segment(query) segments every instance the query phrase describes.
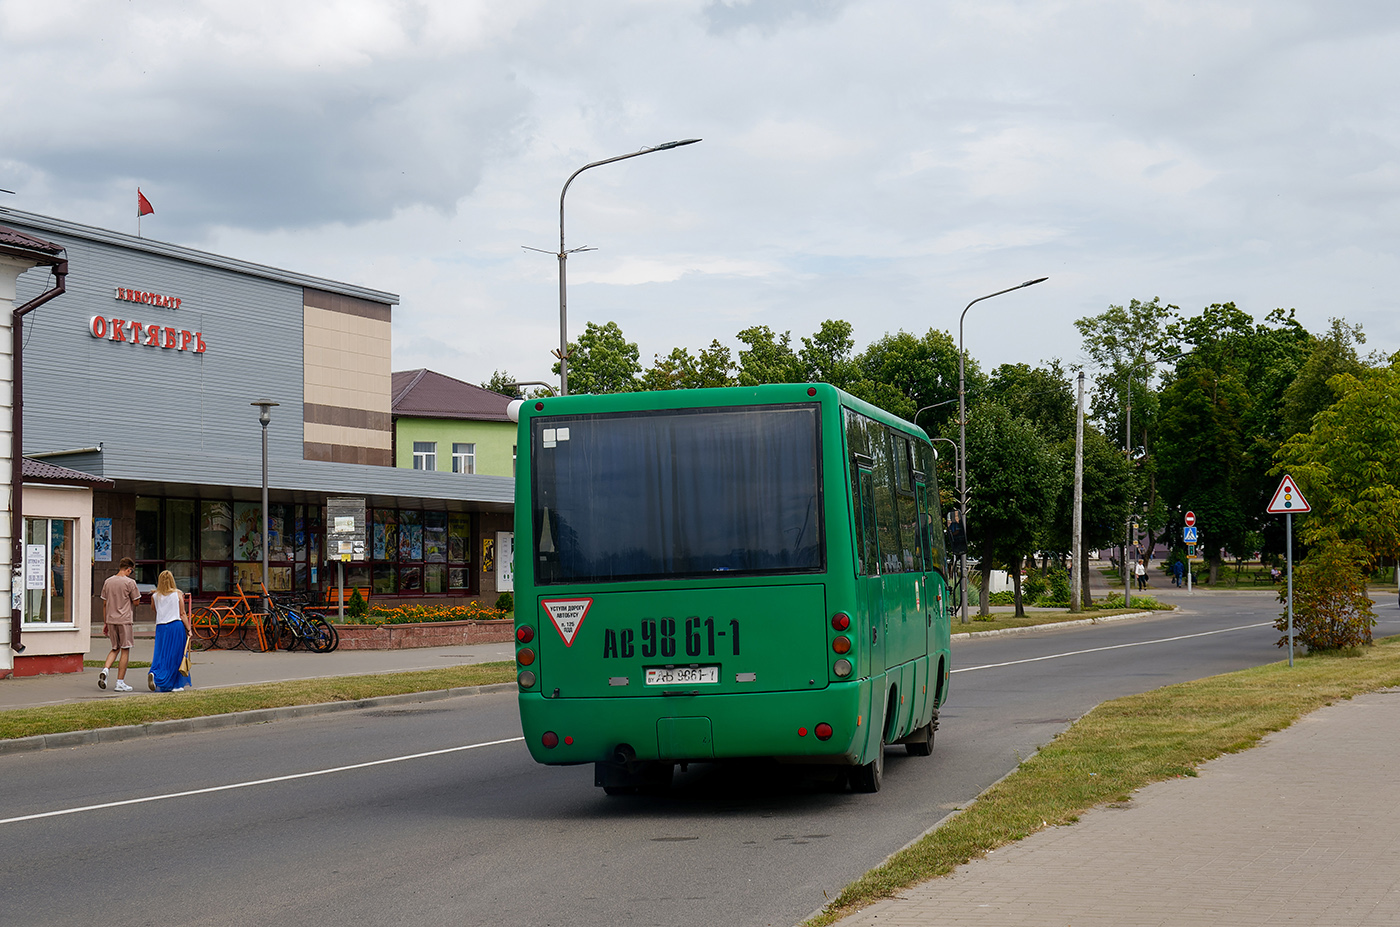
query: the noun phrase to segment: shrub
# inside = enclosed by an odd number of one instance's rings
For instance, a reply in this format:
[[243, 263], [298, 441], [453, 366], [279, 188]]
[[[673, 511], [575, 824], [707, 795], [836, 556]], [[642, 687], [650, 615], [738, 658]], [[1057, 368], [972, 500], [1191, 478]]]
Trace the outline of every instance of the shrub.
[[503, 592], [498, 597], [495, 604], [495, 608], [499, 611], [509, 613], [514, 611], [513, 594], [510, 592]]
[[[1316, 546], [1295, 569], [1293, 593], [1295, 639], [1307, 647], [1310, 652], [1348, 649], [1372, 643], [1372, 628], [1377, 622], [1371, 606], [1375, 603], [1365, 595], [1366, 569], [1369, 558], [1363, 548], [1353, 542], [1330, 541]], [[1288, 617], [1286, 609], [1275, 623], [1275, 627], [1284, 633], [1277, 644], [1281, 647], [1288, 647], [1287, 626]], [[1279, 592], [1279, 602], [1287, 603], [1287, 587]]]
[[990, 593], [988, 599], [989, 605], [1014, 605], [1014, 591], [1007, 591]]
[[1057, 567], [1049, 571], [1046, 576], [1048, 588], [1045, 597], [1057, 604], [1063, 603], [1068, 606], [1071, 595], [1070, 582], [1067, 572]]
[[347, 616], [353, 619], [363, 618], [368, 613], [368, 605], [358, 588], [356, 588], [347, 603], [346, 610]]
[[1043, 596], [1047, 589], [1047, 584], [1043, 574], [1034, 570], [1030, 570], [1022, 584], [1022, 596], [1024, 604], [1033, 604]]

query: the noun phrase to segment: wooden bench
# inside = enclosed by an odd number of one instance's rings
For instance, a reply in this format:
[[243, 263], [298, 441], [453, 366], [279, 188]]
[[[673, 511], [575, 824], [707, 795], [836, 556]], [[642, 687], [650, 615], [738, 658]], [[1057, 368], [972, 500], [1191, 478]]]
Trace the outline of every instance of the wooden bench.
[[[318, 605], [306, 606], [305, 611], [317, 613], [326, 616], [333, 614], [339, 614], [340, 602], [340, 589], [336, 586], [331, 586], [325, 591], [323, 603]], [[344, 591], [345, 604], [347, 609], [357, 590], [367, 605], [370, 598], [370, 587], [346, 587]]]

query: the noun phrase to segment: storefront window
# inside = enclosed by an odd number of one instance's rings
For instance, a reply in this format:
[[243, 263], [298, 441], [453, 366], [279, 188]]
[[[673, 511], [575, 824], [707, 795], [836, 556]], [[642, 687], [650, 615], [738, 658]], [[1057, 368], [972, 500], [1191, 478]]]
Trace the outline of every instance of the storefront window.
[[135, 548], [134, 559], [138, 561], [156, 560], [160, 558], [160, 531], [161, 527], [160, 508], [160, 499], [152, 497], [138, 497], [136, 501], [135, 524]]
[[73, 542], [75, 522], [67, 519], [25, 518], [25, 544], [23, 621], [28, 624], [66, 625], [73, 623]]
[[399, 557], [400, 562], [414, 562], [423, 560], [423, 546], [422, 515], [419, 511], [407, 510], [400, 512]]
[[201, 557], [205, 560], [231, 560], [233, 548], [233, 515], [231, 503], [226, 502], [201, 502]]
[[467, 594], [473, 590], [472, 560], [473, 516], [467, 513], [450, 513], [440, 510], [386, 509], [374, 509], [368, 519], [375, 526], [371, 544], [373, 593], [379, 595], [420, 595]]

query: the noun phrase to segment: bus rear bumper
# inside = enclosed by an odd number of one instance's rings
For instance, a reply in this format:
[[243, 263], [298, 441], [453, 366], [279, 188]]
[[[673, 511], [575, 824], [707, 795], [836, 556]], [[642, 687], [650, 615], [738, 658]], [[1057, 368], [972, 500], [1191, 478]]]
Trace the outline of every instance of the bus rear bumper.
[[[526, 743], [534, 760], [546, 765], [568, 765], [591, 762], [616, 762], [620, 750], [640, 760], [695, 761], [743, 758], [775, 758], [801, 762], [852, 764], [861, 762], [870, 723], [866, 708], [870, 703], [870, 680], [830, 685], [821, 691], [757, 693], [671, 697], [595, 698], [548, 698], [532, 693], [521, 694], [519, 702]], [[831, 725], [831, 736], [823, 740], [816, 736], [819, 724]]]

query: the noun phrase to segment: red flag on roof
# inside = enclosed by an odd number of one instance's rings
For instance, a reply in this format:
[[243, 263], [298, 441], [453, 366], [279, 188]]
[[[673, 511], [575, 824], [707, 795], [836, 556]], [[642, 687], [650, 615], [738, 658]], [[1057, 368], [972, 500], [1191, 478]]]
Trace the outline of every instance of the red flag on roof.
[[154, 210], [149, 201], [141, 192], [138, 187], [138, 218], [149, 214], [153, 214]]

